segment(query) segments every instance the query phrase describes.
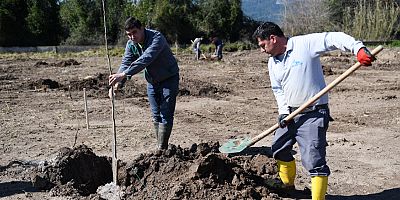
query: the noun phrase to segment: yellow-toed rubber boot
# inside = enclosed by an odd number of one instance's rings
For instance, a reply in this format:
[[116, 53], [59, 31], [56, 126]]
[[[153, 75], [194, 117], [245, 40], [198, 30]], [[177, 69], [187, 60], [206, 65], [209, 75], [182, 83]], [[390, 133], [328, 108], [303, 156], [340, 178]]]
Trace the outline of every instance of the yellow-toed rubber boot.
[[277, 160], [279, 175], [285, 187], [289, 187], [293, 186], [294, 188], [294, 182], [296, 174], [296, 167], [295, 160], [288, 162]]
[[327, 190], [328, 178], [327, 176], [316, 176], [311, 178], [311, 186], [312, 196], [312, 200], [325, 200], [325, 195]]

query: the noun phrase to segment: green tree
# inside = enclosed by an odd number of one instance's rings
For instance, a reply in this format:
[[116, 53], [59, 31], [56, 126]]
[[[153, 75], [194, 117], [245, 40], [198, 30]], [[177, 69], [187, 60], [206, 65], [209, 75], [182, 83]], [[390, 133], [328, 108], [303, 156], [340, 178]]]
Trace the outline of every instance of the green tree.
[[104, 43], [103, 29], [102, 22], [103, 17], [102, 12], [102, 7], [101, 0], [65, 0], [60, 3], [61, 9], [60, 11], [62, 23], [64, 27], [66, 35], [67, 36], [65, 42], [67, 44], [79, 45], [102, 44]]
[[193, 12], [193, 5], [192, 0], [142, 0], [135, 6], [129, 7], [129, 9], [126, 9], [127, 16], [132, 15], [141, 21], [147, 28], [151, 28], [156, 29], [162, 32], [170, 42], [188, 42], [193, 36], [195, 31], [190, 19]]
[[235, 41], [239, 39], [239, 35], [240, 29], [243, 24], [243, 14], [241, 10], [241, 4], [240, 0], [221, 0], [217, 1], [211, 0], [199, 0], [198, 4], [200, 8], [199, 13], [195, 16], [197, 16], [197, 26], [200, 31], [207, 33], [212, 33], [226, 39], [230, 41]]
[[254, 38], [252, 38], [253, 34], [256, 29], [260, 24], [260, 22], [258, 22], [248, 17], [244, 16], [243, 20], [243, 24], [241, 28], [239, 34], [240, 32], [240, 40], [254, 42]]
[[129, 5], [134, 5], [127, 0], [107, 0], [109, 1], [105, 1], [106, 13], [106, 17], [107, 33], [108, 41], [110, 44], [117, 43], [120, 37], [124, 36], [124, 32], [122, 28], [123, 25], [126, 18], [127, 18], [124, 11], [125, 7]]
[[125, 9], [125, 15], [127, 19], [130, 15], [138, 19], [148, 28], [154, 28], [153, 17], [154, 19], [154, 10], [156, 2], [156, 0], [140, 0], [139, 3], [135, 4], [129, 4]]
[[228, 38], [231, 42], [236, 41], [240, 39], [240, 35], [238, 34], [243, 26], [244, 20], [244, 16], [241, 7], [241, 1], [239, 0], [231, 0], [230, 12], [229, 27], [228, 32], [229, 30]]
[[29, 41], [26, 36], [28, 32], [26, 25], [25, 19], [28, 14], [26, 4], [26, 0], [1, 0], [0, 3], [0, 46], [30, 46]]
[[32, 44], [37, 45], [56, 45], [60, 42], [61, 27], [59, 19], [59, 5], [57, 4], [57, 0], [28, 0], [27, 4], [28, 10], [28, 15], [26, 18], [27, 27], [31, 35]]
[[189, 20], [189, 16], [191, 12], [192, 7], [191, 0], [157, 0], [155, 5], [153, 19], [154, 26], [158, 28], [165, 36], [171, 40], [175, 41], [176, 43], [181, 42], [186, 42], [193, 38], [194, 34], [194, 29], [191, 24]]
[[248, 39], [256, 23], [253, 21], [244, 17], [241, 8], [241, 0], [221, 0], [217, 1], [213, 0], [140, 0], [137, 5], [133, 4], [129, 5], [125, 10], [126, 16], [132, 15], [142, 21], [145, 26], [149, 28], [153, 28], [161, 31], [167, 38], [170, 42], [177, 41], [180, 43], [187, 43], [195, 37], [208, 35], [212, 34], [217, 35], [222, 39], [234, 42], [244, 37]]

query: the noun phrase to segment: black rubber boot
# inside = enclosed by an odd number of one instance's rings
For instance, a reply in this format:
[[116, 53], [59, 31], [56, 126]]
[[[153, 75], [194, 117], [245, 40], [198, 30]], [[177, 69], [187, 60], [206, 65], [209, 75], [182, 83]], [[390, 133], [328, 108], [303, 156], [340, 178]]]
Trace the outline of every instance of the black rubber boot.
[[158, 135], [159, 133], [158, 142], [158, 147], [160, 150], [164, 150], [168, 149], [168, 142], [171, 134], [172, 128], [173, 127], [168, 125], [162, 124], [160, 122], [159, 126], [159, 130]]
[[158, 142], [159, 140], [159, 124], [161, 123], [157, 122], [153, 122], [155, 134], [157, 142], [157, 148], [159, 148]]

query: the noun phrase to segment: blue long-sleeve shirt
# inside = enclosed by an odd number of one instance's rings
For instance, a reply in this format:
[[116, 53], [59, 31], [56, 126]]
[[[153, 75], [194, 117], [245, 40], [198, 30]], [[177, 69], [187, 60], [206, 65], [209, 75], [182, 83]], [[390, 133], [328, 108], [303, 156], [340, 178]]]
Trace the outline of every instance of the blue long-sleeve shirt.
[[157, 83], [167, 79], [179, 73], [179, 68], [176, 60], [164, 36], [159, 32], [154, 30], [148, 29], [144, 29], [145, 38], [143, 44], [135, 43], [129, 39], [126, 45], [125, 51], [120, 67], [118, 71], [119, 73], [123, 72], [127, 75], [134, 75], [145, 69], [145, 76], [146, 80], [150, 83]]
[[[271, 86], [277, 102], [279, 110], [279, 114], [289, 114], [288, 106], [293, 107], [299, 107], [323, 89], [326, 85], [320, 60], [320, 54], [329, 51], [339, 49], [345, 51], [350, 51], [356, 55], [359, 49], [365, 46], [360, 41], [356, 41], [353, 37], [341, 32], [326, 32], [322, 33], [317, 33], [293, 37], [288, 39], [285, 53], [281, 55], [269, 58], [268, 64], [269, 74], [271, 82]], [[314, 103], [315, 105], [326, 104], [328, 103], [328, 94], [325, 94]]]

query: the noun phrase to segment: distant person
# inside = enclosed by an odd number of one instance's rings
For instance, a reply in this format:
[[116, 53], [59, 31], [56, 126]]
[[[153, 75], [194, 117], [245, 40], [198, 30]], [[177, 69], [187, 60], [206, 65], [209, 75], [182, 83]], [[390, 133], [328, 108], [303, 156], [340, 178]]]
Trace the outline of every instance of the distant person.
[[216, 45], [215, 46], [215, 51], [213, 56], [211, 57], [215, 58], [215, 57], [219, 60], [221, 60], [223, 56], [222, 53], [223, 45], [224, 45], [222, 41], [222, 40], [217, 37], [211, 37], [210, 39], [212, 44]]
[[295, 190], [294, 182], [296, 174], [296, 167], [295, 160], [291, 152], [294, 144], [297, 142], [300, 150], [301, 160], [303, 165], [311, 177], [311, 194], [313, 200], [321, 200], [325, 199], [325, 194], [327, 190], [328, 178], [330, 171], [326, 161], [326, 147], [327, 145], [326, 134], [329, 124], [331, 118], [328, 103], [328, 94], [324, 95], [316, 101], [313, 105], [306, 108], [289, 122], [284, 120], [287, 116], [322, 90], [326, 86], [320, 61], [320, 55], [328, 51], [339, 49], [343, 51], [350, 51], [356, 55], [358, 61], [363, 65], [371, 65], [374, 58], [362, 42], [356, 41], [353, 37], [341, 32], [332, 32], [316, 33], [293, 37], [286, 37], [278, 25], [271, 22], [266, 22], [257, 28], [253, 35], [258, 42], [262, 52], [269, 54], [268, 67], [271, 86], [278, 105], [278, 121], [280, 128], [276, 129], [272, 144], [272, 149], [273, 157], [277, 160], [279, 175], [288, 193], [295, 196], [305, 194]]
[[196, 60], [199, 60], [201, 55], [201, 47], [200, 49], [201, 41], [204, 39], [201, 37], [197, 38], [196, 37], [194, 41], [193, 42], [192, 47], [195, 53], [195, 56]]
[[[118, 91], [124, 84], [128, 77], [136, 74], [144, 70], [145, 79], [147, 80], [147, 90], [155, 133], [157, 140], [157, 150], [164, 150], [168, 148], [168, 142], [172, 131], [177, 93], [178, 95], [179, 75], [179, 70], [177, 62], [165, 38], [160, 32], [153, 30], [144, 28], [139, 20], [133, 17], [129, 17], [125, 23], [125, 30], [129, 39], [126, 45], [125, 52], [118, 73], [109, 76], [109, 84], [114, 87], [114, 91]], [[113, 95], [110, 88], [109, 96]]]

